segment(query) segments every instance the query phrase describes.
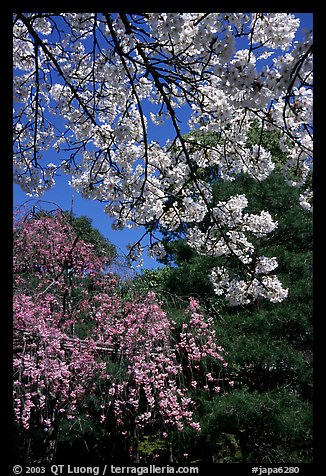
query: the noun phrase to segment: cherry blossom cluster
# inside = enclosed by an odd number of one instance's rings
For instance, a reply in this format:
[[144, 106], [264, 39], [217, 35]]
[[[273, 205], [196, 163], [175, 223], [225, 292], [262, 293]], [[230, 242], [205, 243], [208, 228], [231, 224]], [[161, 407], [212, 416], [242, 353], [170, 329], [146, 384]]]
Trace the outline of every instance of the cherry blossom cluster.
[[301, 194], [300, 195], [300, 203], [303, 208], [307, 210], [312, 212], [313, 208], [312, 199], [313, 201], [313, 195], [312, 191], [313, 190], [307, 189]]
[[26, 430], [36, 421], [45, 429], [52, 429], [62, 417], [71, 419], [76, 417], [78, 401], [86, 394], [94, 391], [96, 378], [104, 378], [105, 364], [97, 361], [94, 347], [95, 343], [91, 339], [87, 342], [87, 346], [82, 346], [77, 338], [68, 348], [70, 341], [67, 334], [61, 330], [57, 323], [56, 315], [53, 311], [53, 305], [57, 303], [53, 295], [43, 296], [42, 302], [34, 302], [32, 297], [24, 294], [16, 294], [14, 298], [14, 327], [19, 336], [22, 331], [26, 331], [23, 349], [14, 357], [13, 366], [15, 378], [14, 385], [14, 408], [16, 420], [21, 423]]
[[[226, 367], [222, 346], [217, 346], [215, 332], [212, 318], [205, 318], [200, 309], [197, 301], [191, 299], [189, 304], [190, 322], [183, 324], [181, 333], [175, 337], [175, 323], [168, 319], [167, 315], [156, 302], [154, 293], [149, 293], [145, 300], [128, 303], [123, 307], [118, 299], [105, 294], [96, 296], [94, 310], [98, 326], [98, 343], [111, 345], [115, 361], [126, 362], [128, 379], [114, 384], [110, 391], [116, 398], [113, 408], [119, 425], [124, 426], [132, 413], [137, 414], [135, 421], [142, 427], [154, 422], [159, 414], [164, 425], [175, 426], [181, 431], [186, 423], [194, 428], [199, 429], [198, 423], [193, 420], [194, 401], [187, 394], [189, 389], [184, 381], [183, 372], [183, 363], [192, 374], [191, 387], [201, 387], [199, 365], [209, 357]], [[218, 380], [210, 374], [209, 381], [215, 383], [214, 391], [219, 393]], [[141, 400], [141, 390], [145, 393], [146, 405]], [[103, 422], [105, 418], [105, 407], [103, 407]], [[182, 353], [180, 362], [177, 355]], [[194, 375], [198, 373], [198, 382]], [[138, 413], [141, 406], [144, 411]], [[204, 388], [209, 389], [206, 382]]]
[[[220, 391], [220, 381], [215, 376], [216, 371], [226, 366], [222, 348], [217, 345], [213, 320], [203, 314], [197, 301], [190, 299], [188, 312], [190, 319], [179, 332], [174, 321], [170, 320], [153, 293], [128, 300], [121, 295], [121, 282], [115, 274], [103, 270], [105, 262], [95, 254], [91, 246], [78, 237], [66, 215], [60, 213], [35, 215], [31, 214], [16, 219], [14, 225], [14, 379], [14, 404], [15, 418], [26, 430], [38, 426], [50, 434], [63, 418], [76, 419], [91, 395], [98, 403], [98, 417], [101, 422], [112, 427], [116, 425], [122, 432], [129, 432], [135, 425], [141, 427], [160, 424], [165, 431], [172, 427], [182, 431], [186, 425], [199, 431], [200, 425], [194, 418], [195, 402], [189, 395], [189, 390], [196, 387]], [[87, 324], [87, 337], [80, 338], [79, 328]], [[209, 357], [211, 368], [203, 372]], [[191, 380], [185, 377], [185, 366], [191, 375]]]
[[[174, 231], [181, 224], [198, 224], [212, 220], [212, 228], [205, 237], [211, 241], [213, 229], [228, 228], [215, 211], [208, 171], [214, 166], [221, 178], [231, 181], [244, 172], [259, 181], [266, 179], [275, 167], [272, 155], [260, 143], [248, 146], [248, 135], [253, 124], [258, 122], [261, 132], [276, 130], [280, 132], [280, 146], [285, 155], [283, 174], [290, 186], [308, 186], [299, 203], [308, 210], [312, 192], [308, 187], [312, 173], [313, 143], [312, 114], [313, 85], [312, 60], [312, 33], [308, 32], [298, 40], [300, 21], [291, 13], [145, 13], [141, 14], [85, 13], [17, 13], [14, 17], [14, 179], [29, 194], [40, 195], [54, 185], [58, 174], [69, 174], [71, 185], [86, 198], [105, 202], [105, 212], [115, 219], [114, 226], [119, 229], [145, 224], [149, 234], [156, 224]], [[238, 227], [239, 236], [235, 237], [233, 227], [224, 231], [219, 251], [231, 252], [243, 262], [250, 259], [253, 252], [244, 233], [256, 233], [257, 220], [249, 220]], [[219, 138], [215, 144], [195, 147], [182, 135], [186, 127], [204, 133], [215, 132]], [[167, 128], [166, 141], [159, 145], [153, 136], [153, 126], [158, 124]], [[49, 149], [57, 151], [57, 160], [47, 158]], [[269, 223], [268, 212], [262, 212], [261, 219], [265, 216]], [[215, 240], [221, 240], [219, 231]]]
[[[253, 299], [257, 299], [262, 297], [267, 299], [274, 303], [282, 302], [288, 296], [288, 289], [284, 288], [276, 275], [266, 275], [259, 278], [252, 278], [252, 273], [248, 273], [247, 279], [241, 279], [238, 277], [231, 277], [228, 271], [223, 267], [215, 267], [211, 273], [211, 278], [215, 291], [217, 295], [224, 295], [231, 305], [249, 304]], [[256, 273], [264, 272], [268, 272], [277, 266], [275, 258], [271, 258], [261, 257], [256, 268]]]
[[277, 225], [269, 213], [264, 211], [259, 214], [245, 213], [244, 211], [248, 204], [247, 198], [243, 195], [236, 195], [228, 200], [218, 202], [213, 209], [213, 215], [216, 219], [207, 232], [200, 231], [200, 227], [193, 227], [189, 234], [188, 243], [200, 253], [212, 256], [236, 256], [243, 266], [244, 275], [240, 278], [236, 277], [231, 278], [230, 274], [225, 267], [218, 267], [213, 270], [210, 277], [217, 295], [223, 295], [231, 305], [249, 304], [251, 300], [263, 297], [273, 302], [279, 302], [286, 298], [288, 290], [283, 288], [281, 283], [275, 275], [269, 275], [278, 265], [275, 257], [257, 256], [254, 245], [248, 239], [245, 232], [249, 232], [254, 237], [262, 237], [275, 230]]
[[[180, 341], [177, 347], [187, 362], [188, 367], [192, 375], [191, 387], [197, 388], [198, 381], [195, 374], [200, 375], [199, 368], [199, 363], [209, 356], [213, 359], [221, 362], [224, 367], [228, 367], [223, 355], [224, 348], [217, 345], [215, 331], [213, 328], [213, 320], [210, 316], [204, 321], [199, 302], [193, 298], [189, 298], [189, 307], [188, 312], [190, 316], [190, 320], [182, 325], [182, 331], [180, 334]], [[219, 385], [219, 379], [213, 377], [211, 372], [206, 372], [205, 375], [206, 382], [203, 388], [207, 390], [212, 387], [217, 394], [221, 389]]]
[[59, 212], [54, 216], [45, 216], [38, 218], [27, 220], [23, 228], [20, 222], [14, 224], [14, 233], [17, 233], [17, 237], [14, 241], [14, 253], [13, 262], [14, 272], [18, 273], [23, 272], [34, 271], [39, 275], [43, 275], [43, 280], [56, 277], [59, 284], [59, 279], [65, 272], [81, 276], [85, 273], [91, 274], [104, 266], [103, 262], [93, 254], [93, 245], [79, 239], [70, 222], [66, 217]]

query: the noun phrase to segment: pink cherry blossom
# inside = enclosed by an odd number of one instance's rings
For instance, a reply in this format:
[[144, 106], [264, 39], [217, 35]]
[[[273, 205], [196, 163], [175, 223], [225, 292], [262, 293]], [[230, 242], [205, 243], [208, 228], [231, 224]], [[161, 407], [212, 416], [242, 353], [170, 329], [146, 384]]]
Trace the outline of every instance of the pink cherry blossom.
[[[14, 267], [15, 277], [14, 300], [14, 418], [27, 430], [35, 425], [49, 432], [64, 419], [73, 420], [79, 417], [80, 412], [87, 411], [86, 396], [93, 396], [98, 404], [98, 419], [102, 424], [117, 426], [124, 435], [129, 434], [134, 426], [141, 428], [159, 423], [166, 438], [168, 428], [174, 427], [181, 431], [187, 426], [199, 431], [201, 427], [195, 419], [196, 402], [189, 396], [188, 387], [216, 390], [219, 381], [212, 368], [206, 366], [207, 357], [220, 371], [225, 363], [222, 347], [217, 345], [213, 319], [204, 315], [197, 300], [190, 298], [186, 318], [179, 333], [153, 292], [142, 296], [134, 295], [132, 300], [125, 299], [119, 285], [120, 278], [103, 273], [104, 264], [89, 245], [78, 237], [64, 215], [58, 213], [52, 216], [15, 220]], [[79, 337], [80, 325], [88, 321], [88, 337]], [[112, 368], [121, 368], [119, 373]], [[88, 287], [92, 282], [92, 292]]]

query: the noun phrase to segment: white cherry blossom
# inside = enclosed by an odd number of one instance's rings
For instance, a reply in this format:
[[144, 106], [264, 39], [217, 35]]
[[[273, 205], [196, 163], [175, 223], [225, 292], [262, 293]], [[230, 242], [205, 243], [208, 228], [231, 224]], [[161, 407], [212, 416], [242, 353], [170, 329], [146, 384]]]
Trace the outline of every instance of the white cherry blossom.
[[[275, 168], [274, 157], [259, 143], [248, 147], [248, 135], [253, 124], [258, 121], [262, 131], [280, 131], [280, 146], [287, 156], [282, 173], [290, 186], [304, 186], [311, 179], [313, 154], [312, 105], [312, 35], [309, 31], [298, 41], [299, 19], [289, 13], [81, 13], [18, 13], [14, 15], [13, 39], [14, 91], [14, 178], [23, 190], [33, 195], [40, 195], [55, 185], [56, 174], [69, 174], [71, 185], [86, 198], [104, 202], [106, 213], [115, 219], [114, 226], [118, 228], [146, 225], [149, 234], [158, 225], [174, 231], [183, 226], [188, 230], [187, 242], [201, 253], [237, 258], [244, 270], [243, 280], [231, 277], [226, 270], [211, 273], [215, 289], [233, 303], [246, 303], [259, 296], [277, 302], [287, 296], [276, 277], [269, 274], [275, 263], [272, 257], [258, 257], [252, 238], [256, 239], [274, 231], [277, 223], [266, 209], [252, 215], [246, 197], [238, 195], [214, 204], [209, 174], [213, 167], [221, 178], [230, 182], [244, 172], [259, 181], [265, 180]], [[187, 139], [182, 133], [184, 124], [202, 134], [213, 132], [219, 138], [214, 145]], [[151, 131], [154, 124], [168, 127], [166, 141], [159, 145]], [[300, 202], [304, 208], [311, 209], [311, 196], [308, 190], [301, 195]], [[141, 244], [136, 242], [129, 255], [137, 258], [141, 252]], [[155, 245], [150, 252], [162, 253], [161, 245]], [[55, 158], [47, 159], [51, 148], [56, 152]]]

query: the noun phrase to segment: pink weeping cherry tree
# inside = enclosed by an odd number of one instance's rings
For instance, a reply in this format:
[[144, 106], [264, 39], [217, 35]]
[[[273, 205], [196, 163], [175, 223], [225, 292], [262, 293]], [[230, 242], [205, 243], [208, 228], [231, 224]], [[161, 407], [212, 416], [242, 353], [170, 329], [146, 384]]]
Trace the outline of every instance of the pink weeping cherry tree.
[[[44, 450], [39, 460], [50, 462], [55, 457], [57, 436], [61, 421], [78, 419], [80, 412], [87, 412], [88, 397], [96, 398], [98, 410], [97, 416], [101, 423], [115, 428], [127, 438], [131, 439], [135, 428], [158, 427], [165, 438], [172, 427], [181, 431], [187, 426], [199, 431], [200, 427], [194, 414], [195, 402], [188, 394], [196, 388], [219, 393], [221, 386], [220, 370], [227, 366], [222, 349], [217, 343], [212, 318], [206, 317], [195, 299], [190, 299], [186, 317], [181, 329], [177, 329], [176, 323], [170, 320], [153, 293], [142, 296], [134, 295], [132, 299], [124, 299], [120, 289], [121, 279], [108, 270], [104, 259], [97, 257], [91, 245], [82, 240], [65, 214], [58, 212], [52, 215], [42, 214], [35, 217], [31, 214], [15, 219], [14, 233], [14, 408], [16, 420], [31, 439], [35, 428], [42, 432]], [[82, 325], [87, 325], [87, 331], [82, 334]]]

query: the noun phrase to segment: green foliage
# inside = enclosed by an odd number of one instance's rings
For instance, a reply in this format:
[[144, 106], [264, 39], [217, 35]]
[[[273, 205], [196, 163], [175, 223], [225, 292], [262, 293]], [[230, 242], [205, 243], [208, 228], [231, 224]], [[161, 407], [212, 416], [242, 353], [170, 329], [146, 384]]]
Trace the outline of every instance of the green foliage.
[[141, 460], [145, 462], [154, 460], [153, 458], [160, 456], [168, 451], [168, 446], [167, 441], [162, 438], [156, 434], [152, 435], [143, 435], [139, 440], [137, 449], [140, 456]]
[[[289, 391], [285, 386], [266, 392], [252, 392], [245, 388], [239, 390], [235, 390], [231, 393], [220, 397], [206, 403], [202, 408], [207, 424], [204, 428], [201, 437], [205, 442], [208, 435], [225, 433], [233, 435], [242, 455], [242, 462], [249, 463], [257, 462], [266, 463], [282, 462], [286, 463], [311, 462], [312, 430], [312, 415], [311, 408], [307, 403], [300, 400], [296, 394]], [[223, 462], [231, 462], [229, 454], [228, 461]]]
[[177, 459], [182, 458], [182, 454], [186, 451], [190, 456], [189, 462], [193, 464], [210, 462], [221, 463], [282, 463], [287, 464], [308, 463], [312, 461], [312, 413], [311, 406], [296, 395], [283, 386], [273, 390], [264, 392], [251, 391], [245, 387], [217, 396], [212, 399], [202, 399], [198, 412], [202, 429], [200, 433], [188, 431], [181, 435], [176, 433], [173, 436], [174, 453]]
[[203, 299], [208, 295], [212, 294], [213, 288], [207, 273], [203, 273], [203, 270], [214, 266], [214, 259], [211, 259], [193, 254], [191, 249], [193, 256], [187, 261], [180, 263], [178, 267], [173, 267], [167, 268], [169, 272], [165, 272], [164, 279], [164, 288], [167, 293], [186, 298], [194, 295]]
[[108, 264], [112, 263], [117, 256], [116, 247], [105, 238], [97, 229], [92, 226], [92, 219], [88, 217], [84, 216], [78, 217], [73, 217], [69, 214], [72, 220], [72, 224], [76, 232], [80, 237], [84, 241], [93, 245], [95, 254], [98, 256], [105, 257]]
[[79, 465], [84, 464], [93, 464], [95, 465], [107, 463], [109, 461], [117, 463], [122, 461], [131, 462], [128, 458], [128, 449], [120, 435], [114, 429], [114, 426], [111, 430], [99, 422], [99, 413], [95, 410], [81, 416], [71, 422], [66, 420], [61, 423], [58, 435], [56, 462], [60, 464], [66, 463]]
[[[169, 268], [164, 273], [163, 290], [176, 295], [182, 300], [190, 295], [200, 297], [210, 314], [215, 317], [216, 336], [227, 353], [229, 377], [235, 382], [233, 389], [223, 389], [222, 394], [210, 399], [207, 394], [202, 394], [198, 400], [197, 410], [202, 430], [200, 434], [187, 432], [183, 435], [174, 435], [174, 451], [178, 459], [185, 452], [190, 454], [192, 463], [198, 462], [295, 463], [312, 461], [312, 237], [312, 215], [299, 206], [299, 195], [302, 190], [288, 186], [280, 172], [284, 161], [284, 155], [279, 146], [279, 134], [262, 131], [254, 124], [247, 146], [260, 143], [272, 153], [276, 166], [274, 171], [266, 180], [259, 182], [244, 174], [238, 177], [232, 182], [225, 182], [216, 175], [212, 181], [214, 201], [225, 200], [235, 194], [245, 194], [248, 199], [247, 212], [258, 213], [265, 209], [269, 211], [278, 223], [277, 229], [264, 239], [251, 238], [259, 254], [277, 258], [279, 266], [276, 271], [284, 285], [290, 289], [287, 300], [279, 305], [260, 300], [248, 306], [229, 307], [214, 295], [208, 276], [212, 268], [221, 262], [219, 258], [200, 256], [183, 241], [183, 229], [172, 233], [162, 230], [167, 255], [162, 261]], [[181, 322], [182, 307], [179, 302], [178, 308], [170, 309], [170, 315]], [[196, 140], [195, 148], [202, 139], [199, 133], [191, 134]], [[204, 138], [212, 145], [216, 139], [215, 135]]]

